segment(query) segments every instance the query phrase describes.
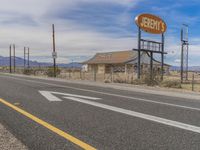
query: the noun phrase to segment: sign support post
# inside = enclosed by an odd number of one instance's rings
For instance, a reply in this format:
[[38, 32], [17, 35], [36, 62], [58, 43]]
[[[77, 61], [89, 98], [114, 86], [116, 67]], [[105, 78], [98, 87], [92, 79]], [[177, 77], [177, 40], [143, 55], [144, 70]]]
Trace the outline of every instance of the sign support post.
[[[166, 31], [167, 27], [166, 23], [160, 18], [156, 16], [149, 14], [141, 14], [135, 18], [135, 21], [138, 27], [138, 49], [133, 49], [137, 51], [138, 51], [138, 55], [137, 72], [137, 78], [140, 79], [141, 77], [141, 55], [142, 55], [145, 53], [149, 56], [150, 60], [150, 77], [152, 81], [153, 79], [153, 55], [154, 53], [161, 54], [161, 63], [160, 67], [161, 73], [160, 71], [161, 79], [162, 80], [163, 80], [164, 74], [164, 54], [166, 54], [164, 51], [164, 41], [165, 43], [164, 32]], [[141, 35], [141, 30], [142, 30], [145, 32], [152, 34], [161, 34], [161, 42], [154, 41], [148, 40], [143, 39]], [[143, 53], [141, 54], [141, 52], [145, 52]]]
[[165, 43], [164, 39], [165, 41], [164, 37], [164, 33], [162, 33], [162, 47], [161, 60], [161, 81], [163, 81], [164, 73], [164, 41]]
[[152, 82], [153, 79], [153, 52], [150, 52], [150, 78]]
[[181, 31], [181, 83], [183, 83], [184, 79], [187, 80], [188, 80], [188, 52], [189, 48], [188, 33], [188, 25], [184, 24], [183, 25]]
[[141, 39], [140, 41], [141, 37], [141, 30], [139, 26], [138, 29], [138, 58], [137, 69], [137, 73], [138, 77], [136, 78], [140, 79], [141, 73], [141, 58], [140, 60], [141, 56], [141, 50], [140, 52], [141, 48]]

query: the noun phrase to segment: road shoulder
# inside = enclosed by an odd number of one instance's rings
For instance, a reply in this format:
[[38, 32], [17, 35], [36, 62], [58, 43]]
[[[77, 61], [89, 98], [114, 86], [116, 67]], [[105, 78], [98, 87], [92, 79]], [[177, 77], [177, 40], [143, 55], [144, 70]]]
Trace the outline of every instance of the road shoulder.
[[0, 149], [3, 150], [28, 150], [28, 148], [24, 145], [9, 132], [1, 123], [0, 125]]
[[39, 79], [49, 81], [54, 81], [64, 83], [79, 84], [89, 86], [101, 87], [106, 88], [104, 87], [108, 88], [120, 90], [130, 91], [143, 93], [148, 94], [152, 94], [166, 96], [171, 96], [173, 97], [190, 99], [200, 100], [200, 92], [195, 92], [179, 89], [170, 88], [154, 87], [139, 85], [126, 84], [114, 83], [106, 83], [90, 81], [80, 80], [69, 80], [57, 78], [42, 77], [34, 76], [30, 76], [18, 74], [16, 74], [0, 73], [3, 75], [7, 75], [15, 77], [24, 77], [32, 79]]

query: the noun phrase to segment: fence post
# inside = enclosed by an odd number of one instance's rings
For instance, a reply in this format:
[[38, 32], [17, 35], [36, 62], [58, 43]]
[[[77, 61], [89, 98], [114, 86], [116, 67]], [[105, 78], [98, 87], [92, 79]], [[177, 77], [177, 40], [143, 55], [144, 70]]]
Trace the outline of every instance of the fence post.
[[95, 64], [94, 69], [94, 80], [96, 83], [96, 79], [97, 69]]
[[85, 71], [83, 71], [83, 80], [85, 80]]
[[71, 70], [70, 69], [68, 70], [69, 76], [69, 81], [71, 77]]
[[113, 76], [113, 65], [111, 68], [111, 82], [113, 83], [114, 78], [113, 80], [114, 77]]
[[82, 80], [82, 70], [80, 70], [80, 80]]
[[127, 64], [125, 64], [125, 83], [127, 83]]

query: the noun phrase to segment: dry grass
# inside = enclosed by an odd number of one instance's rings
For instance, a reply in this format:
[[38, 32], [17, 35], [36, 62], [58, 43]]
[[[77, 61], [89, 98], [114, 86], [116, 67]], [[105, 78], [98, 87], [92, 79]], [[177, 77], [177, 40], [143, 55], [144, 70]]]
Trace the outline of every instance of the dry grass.
[[[71, 69], [69, 70], [61, 68], [61, 72], [58, 78], [61, 78], [69, 80], [82, 80], [95, 81], [95, 80], [99, 82], [111, 83], [113, 82], [118, 83], [137, 84], [144, 84], [146, 83], [142, 80], [137, 80], [137, 74], [135, 73], [126, 73], [128, 74], [122, 73], [116, 73], [110, 74], [112, 73], [104, 74], [97, 74], [95, 75], [94, 73], [82, 72], [79, 70]], [[157, 81], [159, 85], [163, 87], [180, 88], [184, 90], [192, 90], [192, 79], [193, 73], [195, 78], [194, 91], [196, 91], [200, 92], [200, 73], [189, 72], [188, 77], [189, 77], [187, 83], [179, 84], [180, 80], [180, 72], [175, 71], [171, 71], [169, 75], [164, 76], [164, 82], [161, 83], [159, 80], [155, 79], [155, 81]], [[45, 72], [47, 71], [47, 68], [32, 68], [35, 76], [46, 76]], [[23, 68], [17, 68], [17, 73], [22, 74], [24, 70]], [[1, 66], [0, 71], [5, 72], [9, 72], [9, 68], [2, 68]]]

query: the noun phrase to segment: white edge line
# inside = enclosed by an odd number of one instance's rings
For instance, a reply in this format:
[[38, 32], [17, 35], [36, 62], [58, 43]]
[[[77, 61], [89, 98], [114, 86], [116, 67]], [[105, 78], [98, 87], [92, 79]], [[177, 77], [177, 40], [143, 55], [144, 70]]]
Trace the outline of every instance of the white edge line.
[[154, 116], [137, 112], [116, 107], [99, 103], [86, 100], [78, 99], [80, 98], [70, 97], [63, 97], [65, 98], [74, 101], [90, 105], [101, 108], [109, 110], [120, 113], [135, 117], [140, 118], [151, 121], [166, 125], [182, 129], [190, 131], [197, 133], [200, 133], [200, 127], [192, 125], [170, 120], [159, 117]]

